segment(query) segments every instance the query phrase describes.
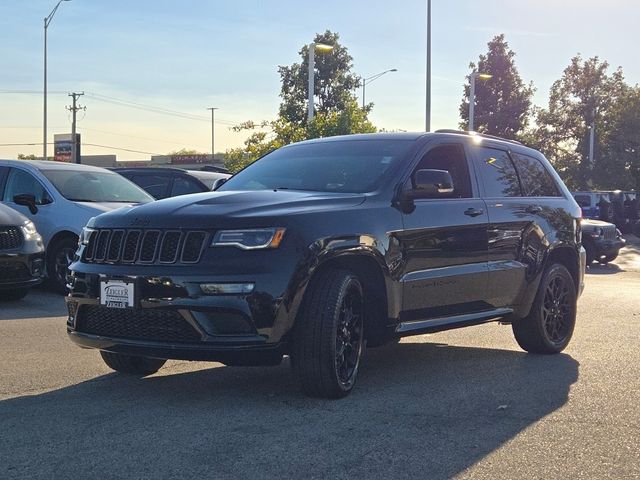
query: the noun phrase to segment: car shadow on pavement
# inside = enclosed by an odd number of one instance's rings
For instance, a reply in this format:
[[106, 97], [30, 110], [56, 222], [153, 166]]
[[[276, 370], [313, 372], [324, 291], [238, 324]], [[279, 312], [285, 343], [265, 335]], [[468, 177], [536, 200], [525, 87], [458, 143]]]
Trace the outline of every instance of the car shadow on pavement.
[[625, 271], [618, 265], [613, 263], [609, 263], [605, 264], [594, 263], [587, 268], [586, 272], [587, 274], [602, 275], [607, 275], [621, 273]]
[[5, 320], [11, 320], [58, 317], [67, 315], [67, 311], [65, 303], [64, 296], [56, 293], [49, 292], [38, 287], [38, 289], [30, 292], [26, 297], [20, 300], [12, 301], [0, 301], [0, 321]]
[[98, 476], [121, 478], [449, 478], [464, 471], [567, 402], [571, 386], [578, 378], [579, 363], [567, 355], [538, 356], [516, 351], [462, 347], [428, 343], [412, 343], [410, 339], [398, 344], [367, 351], [355, 392], [344, 400], [330, 401], [306, 398], [299, 392], [285, 360], [280, 367], [250, 368], [216, 366], [193, 372], [170, 374], [180, 365], [171, 361], [160, 374], [141, 379], [112, 373], [82, 383], [46, 393], [0, 401], [0, 478], [94, 478]]

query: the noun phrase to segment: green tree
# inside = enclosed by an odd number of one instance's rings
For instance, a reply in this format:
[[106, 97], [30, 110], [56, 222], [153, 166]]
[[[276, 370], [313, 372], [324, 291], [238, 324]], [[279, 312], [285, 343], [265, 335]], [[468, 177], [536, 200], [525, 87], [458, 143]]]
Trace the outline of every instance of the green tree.
[[[522, 130], [527, 126], [531, 107], [531, 100], [534, 90], [532, 84], [525, 84], [519, 74], [514, 61], [515, 53], [510, 50], [503, 33], [493, 38], [488, 44], [488, 50], [487, 54], [480, 55], [478, 63], [470, 63], [471, 70], [492, 75], [489, 80], [477, 80], [475, 90], [475, 104], [474, 129], [480, 132], [511, 139], [515, 139]], [[469, 121], [469, 107], [470, 85], [467, 81], [464, 87], [463, 99], [459, 109], [462, 121], [459, 126], [463, 129], [468, 129]]]
[[[333, 46], [332, 50], [326, 53], [316, 52], [315, 57], [315, 81], [314, 85], [315, 107], [315, 113], [341, 112], [345, 110], [351, 100], [356, 99], [354, 90], [360, 86], [360, 77], [351, 72], [353, 67], [352, 58], [348, 53], [348, 49], [339, 43], [339, 34], [328, 30], [322, 34], [316, 34], [313, 42]], [[299, 52], [302, 62], [286, 66], [278, 66], [282, 84], [280, 96], [282, 100], [279, 111], [280, 116], [287, 121], [300, 125], [306, 123], [308, 99], [308, 63], [309, 45], [304, 45]], [[364, 109], [369, 112], [371, 106]]]
[[[573, 58], [560, 79], [555, 82], [551, 88], [548, 108], [539, 110], [537, 114], [537, 127], [532, 136], [549, 147], [545, 152], [560, 171], [564, 173], [565, 181], [573, 188], [587, 188], [597, 186], [593, 182], [593, 169], [606, 169], [602, 163], [606, 161], [606, 157], [600, 157], [600, 153], [605, 151], [611, 131], [611, 120], [622, 93], [626, 87], [621, 68], [609, 74], [609, 64], [605, 61], [600, 61], [597, 56], [584, 60], [578, 55]], [[590, 126], [595, 123], [596, 139], [594, 153], [596, 164], [592, 166], [589, 160], [589, 146]], [[600, 186], [610, 182], [606, 179], [599, 178]]]
[[42, 158], [43, 157], [38, 157], [34, 154], [18, 154], [17, 157], [18, 160], [41, 160]]
[[640, 190], [640, 85], [633, 87], [627, 86], [620, 95], [616, 103], [611, 110], [611, 114], [606, 146], [601, 152], [601, 159], [597, 162], [594, 177], [606, 180], [600, 184], [600, 188], [623, 189], [633, 189]]

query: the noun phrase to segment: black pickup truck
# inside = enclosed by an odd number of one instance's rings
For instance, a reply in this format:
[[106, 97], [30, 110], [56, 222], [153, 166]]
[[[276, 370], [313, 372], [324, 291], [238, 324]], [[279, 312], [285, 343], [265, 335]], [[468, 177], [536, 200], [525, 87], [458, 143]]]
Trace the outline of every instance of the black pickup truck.
[[563, 351], [572, 336], [576, 317], [576, 301], [583, 288], [585, 253], [581, 246], [580, 209], [547, 160], [538, 152], [518, 144], [486, 136], [449, 132], [354, 135], [306, 141], [276, 150], [239, 172], [214, 192], [182, 196], [110, 212], [92, 219], [83, 233], [72, 269], [67, 330], [72, 340], [81, 346], [99, 349], [106, 364], [118, 371], [145, 375], [157, 371], [167, 359], [210, 360], [230, 365], [277, 364], [287, 355], [304, 393], [333, 399], [347, 395], [354, 387], [363, 350], [408, 335], [428, 333], [494, 321], [511, 324], [518, 344], [529, 352], [548, 354]]

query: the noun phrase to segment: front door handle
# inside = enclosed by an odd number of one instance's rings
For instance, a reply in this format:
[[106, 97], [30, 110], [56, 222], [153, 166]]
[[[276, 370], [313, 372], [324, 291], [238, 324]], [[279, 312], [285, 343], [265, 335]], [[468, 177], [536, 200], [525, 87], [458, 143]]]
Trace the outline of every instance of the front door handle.
[[530, 205], [526, 208], [526, 212], [532, 214], [537, 214], [541, 212], [543, 208], [537, 205]]
[[475, 217], [483, 214], [485, 212], [481, 209], [469, 208], [468, 209], [464, 211], [464, 214], [471, 217]]

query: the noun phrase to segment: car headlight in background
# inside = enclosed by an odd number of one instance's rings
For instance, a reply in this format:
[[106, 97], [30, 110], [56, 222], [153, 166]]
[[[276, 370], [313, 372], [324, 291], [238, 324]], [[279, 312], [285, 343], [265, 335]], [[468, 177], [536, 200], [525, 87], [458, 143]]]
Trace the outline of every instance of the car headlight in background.
[[274, 248], [278, 248], [283, 238], [285, 232], [285, 228], [264, 228], [260, 229], [230, 230], [225, 230], [217, 232], [211, 244], [212, 247], [225, 246], [232, 246], [247, 250]]
[[37, 240], [41, 240], [41, 238], [37, 231], [35, 226], [32, 221], [26, 221], [21, 227], [22, 232], [26, 241]]
[[79, 240], [79, 244], [87, 246], [91, 237], [91, 236], [96, 230], [91, 228], [85, 227], [84, 227], [81, 233]]

